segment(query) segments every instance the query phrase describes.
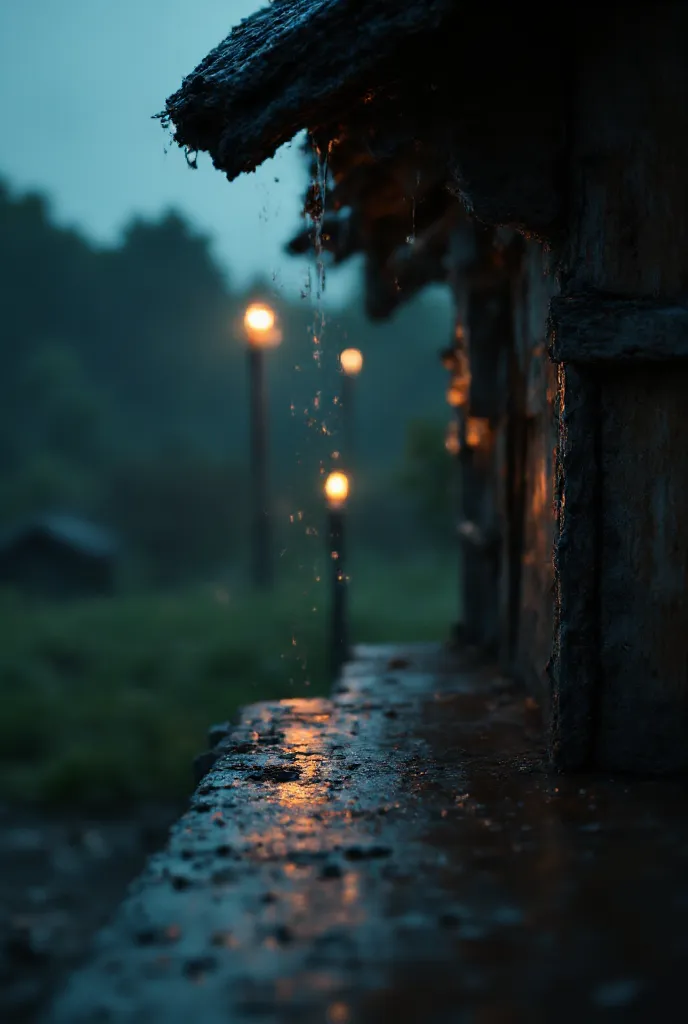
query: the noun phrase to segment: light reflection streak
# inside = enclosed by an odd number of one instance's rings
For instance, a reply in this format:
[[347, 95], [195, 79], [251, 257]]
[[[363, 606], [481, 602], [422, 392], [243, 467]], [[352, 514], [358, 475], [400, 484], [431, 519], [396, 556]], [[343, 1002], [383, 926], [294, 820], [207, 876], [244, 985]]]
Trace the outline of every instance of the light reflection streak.
[[[281, 724], [284, 736], [281, 747], [290, 754], [289, 764], [299, 769], [298, 779], [263, 787], [260, 794], [261, 812], [255, 821], [262, 826], [245, 836], [247, 848], [260, 858], [281, 861], [278, 868], [283, 881], [277, 905], [300, 935], [321, 934], [340, 927], [348, 928], [361, 923], [366, 917], [359, 871], [346, 869], [340, 876], [323, 881], [321, 873], [331, 855], [338, 859], [339, 848], [361, 840], [350, 811], [331, 792], [331, 755], [325, 744], [326, 726], [331, 714], [324, 708], [315, 714], [310, 713], [313, 703], [301, 697], [281, 702], [291, 712]], [[308, 709], [308, 716], [299, 717], [299, 711]], [[266, 806], [266, 802], [272, 805], [272, 814]]]

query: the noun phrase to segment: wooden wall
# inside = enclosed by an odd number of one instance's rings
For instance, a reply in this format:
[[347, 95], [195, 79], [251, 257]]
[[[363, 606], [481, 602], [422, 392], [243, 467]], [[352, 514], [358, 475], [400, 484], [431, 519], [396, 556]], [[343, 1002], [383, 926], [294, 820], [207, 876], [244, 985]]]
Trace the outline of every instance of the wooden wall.
[[[514, 241], [508, 258], [493, 259], [483, 228], [476, 231], [478, 243], [468, 244], [466, 225], [462, 225], [464, 262], [456, 269], [455, 293], [468, 361], [470, 383], [460, 417], [463, 427], [459, 457], [463, 506], [458, 528], [463, 554], [463, 639], [498, 657], [502, 671], [517, 675], [544, 706], [548, 705], [547, 665], [551, 656], [553, 621], [553, 482], [556, 435], [556, 370], [546, 350], [547, 319], [550, 299], [558, 290], [541, 243]], [[472, 424], [483, 425], [481, 433], [470, 429]]]
[[552, 652], [553, 606], [554, 473], [556, 437], [556, 371], [547, 353], [546, 344], [547, 319], [550, 299], [557, 290], [556, 281], [540, 244], [531, 241], [526, 246], [520, 275], [514, 282], [514, 338], [520, 385], [523, 389], [522, 414], [510, 428], [516, 431], [520, 451], [519, 466], [522, 472], [521, 508], [514, 513], [521, 516], [521, 578], [518, 593], [517, 624], [512, 668], [547, 709], [549, 688], [546, 669]]
[[[498, 166], [513, 187], [508, 203], [493, 205], [495, 182], [464, 183], [472, 213], [493, 224], [525, 225], [530, 240], [499, 249], [499, 230], [463, 223], [452, 251], [452, 278], [459, 320], [468, 326], [471, 385], [465, 415], [489, 417], [491, 434], [464, 458], [466, 490], [478, 469], [480, 500], [466, 499], [465, 537], [486, 538], [491, 522], [498, 522], [498, 559], [471, 542], [463, 606], [471, 608], [470, 639], [488, 648], [496, 643], [502, 668], [517, 675], [545, 706], [551, 759], [558, 769], [651, 772], [688, 771], [688, 533], [683, 514], [688, 501], [688, 54], [688, 4], [669, 0], [662, 5], [602, 5], [593, 34], [583, 25], [566, 36], [566, 87], [542, 137], [552, 151], [548, 165], [560, 201], [541, 233], [549, 248], [532, 239], [533, 210], [518, 187], [519, 174], [502, 161]], [[487, 315], [491, 300], [507, 277], [511, 323]], [[486, 119], [501, 100], [486, 96]], [[518, 149], [518, 164], [530, 160], [527, 147]], [[530, 108], [524, 103], [519, 115], [525, 122]], [[480, 148], [480, 132], [469, 142]]]
[[556, 592], [552, 682], [552, 754], [558, 768], [646, 772], [688, 771], [688, 536], [683, 514], [688, 497], [687, 414], [688, 358], [688, 74], [688, 9], [683, 2], [606, 9], [594, 36], [580, 38], [571, 119], [570, 222], [559, 254], [564, 293], [551, 304], [551, 349], [559, 368], [559, 497], [560, 514], [555, 535]]

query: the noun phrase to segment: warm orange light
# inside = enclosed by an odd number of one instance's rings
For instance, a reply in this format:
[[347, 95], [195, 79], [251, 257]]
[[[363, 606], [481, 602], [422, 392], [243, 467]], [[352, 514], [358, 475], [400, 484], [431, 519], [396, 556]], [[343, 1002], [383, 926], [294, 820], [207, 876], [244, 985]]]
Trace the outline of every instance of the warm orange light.
[[451, 407], [456, 408], [464, 404], [467, 398], [467, 389], [457, 384], [452, 384], [446, 392], [446, 400]]
[[256, 304], [252, 304], [247, 308], [245, 316], [245, 323], [248, 329], [261, 332], [268, 331], [275, 326], [275, 316], [273, 311], [267, 306]]
[[330, 505], [334, 508], [340, 507], [346, 502], [349, 492], [349, 481], [347, 475], [341, 472], [332, 472], [328, 476], [325, 482], [324, 488], [326, 496]]
[[349, 1024], [351, 1017], [350, 1007], [346, 1004], [341, 1002], [337, 1002], [330, 1005], [327, 1012], [327, 1024]]
[[361, 371], [363, 364], [363, 356], [359, 349], [353, 348], [347, 348], [340, 353], [340, 363], [343, 371], [349, 376], [357, 376]]
[[470, 447], [478, 447], [489, 437], [490, 427], [488, 418], [469, 417], [466, 424], [466, 444]]
[[254, 303], [247, 308], [244, 317], [244, 323], [250, 344], [261, 347], [274, 347], [281, 342], [281, 334], [277, 326], [275, 313], [269, 306], [259, 303]]

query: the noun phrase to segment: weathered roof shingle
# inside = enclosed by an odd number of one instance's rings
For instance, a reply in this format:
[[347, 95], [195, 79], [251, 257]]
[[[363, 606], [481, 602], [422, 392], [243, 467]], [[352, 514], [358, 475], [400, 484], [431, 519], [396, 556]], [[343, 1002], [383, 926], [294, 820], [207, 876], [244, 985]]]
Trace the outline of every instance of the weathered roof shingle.
[[162, 119], [174, 127], [175, 140], [189, 151], [208, 151], [216, 167], [224, 171], [230, 180], [256, 167], [304, 128], [317, 129], [359, 103], [370, 90], [390, 83], [418, 57], [457, 8], [457, 0], [277, 0], [239, 24], [223, 42], [209, 54], [168, 101]]

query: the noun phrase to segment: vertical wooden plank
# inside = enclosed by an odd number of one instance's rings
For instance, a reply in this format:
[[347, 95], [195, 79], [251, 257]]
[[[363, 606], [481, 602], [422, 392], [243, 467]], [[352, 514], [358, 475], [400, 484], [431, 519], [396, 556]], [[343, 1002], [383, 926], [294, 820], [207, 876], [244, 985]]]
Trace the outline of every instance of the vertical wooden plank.
[[554, 643], [550, 669], [551, 682], [550, 749], [553, 762], [560, 770], [581, 770], [592, 766], [595, 750], [595, 704], [599, 679], [599, 649], [598, 604], [600, 478], [599, 467], [599, 396], [597, 384], [590, 377], [571, 366], [560, 366], [559, 371], [558, 406], [558, 439], [556, 474], [556, 530], [554, 552]]
[[594, 33], [585, 26], [579, 40], [573, 126], [572, 203], [569, 240], [565, 257], [568, 292], [594, 290], [618, 296], [662, 295], [679, 297], [688, 294], [688, 262], [685, 242], [688, 229], [688, 190], [685, 185], [688, 166], [688, 5], [682, 0], [657, 4], [599, 5]]
[[550, 297], [557, 287], [553, 276], [547, 274], [547, 257], [538, 243], [528, 243], [520, 299], [516, 309], [517, 339], [522, 382], [522, 420], [519, 462], [522, 484], [520, 499], [522, 561], [518, 595], [518, 637], [514, 662], [518, 676], [541, 703], [547, 716], [549, 707], [549, 684], [546, 668], [552, 649], [553, 611], [553, 485], [555, 432], [553, 427], [556, 384], [553, 367], [544, 353], [545, 326]]
[[[680, 513], [688, 497], [688, 470], [685, 399], [688, 376], [682, 364], [614, 366], [601, 351], [599, 366], [576, 369], [575, 352], [560, 369], [561, 424], [559, 434], [560, 501], [556, 554], [556, 641], [552, 667], [553, 691], [552, 741], [554, 760], [560, 768], [598, 767], [645, 772], [688, 768], [688, 623], [686, 591], [687, 530]], [[565, 294], [636, 301], [650, 298], [682, 303], [688, 293], [688, 60], [688, 4], [669, 3], [601, 7], [595, 33], [579, 36], [572, 128], [570, 229], [562, 260]]]
[[510, 314], [509, 282], [507, 280], [492, 288], [472, 288], [468, 308], [468, 335], [471, 381], [469, 411], [472, 416], [497, 418], [504, 413], [506, 390], [506, 357], [511, 345], [512, 324]]
[[601, 423], [602, 493], [600, 615], [602, 686], [600, 694], [597, 764], [600, 768], [646, 772], [684, 771], [688, 769], [688, 530], [685, 523], [688, 506], [688, 445], [685, 431], [688, 366], [673, 366], [669, 379], [665, 367], [647, 365], [640, 374], [637, 369], [609, 368], [603, 373]]
[[505, 353], [506, 379], [505, 412], [498, 426], [497, 471], [502, 537], [499, 587], [500, 597], [500, 635], [499, 660], [502, 671], [507, 674], [518, 673], [518, 667], [516, 663], [519, 634], [525, 510], [526, 448], [526, 381], [520, 351], [524, 345], [523, 334], [524, 275], [522, 270], [510, 283], [509, 319], [509, 350]]
[[483, 648], [497, 648], [499, 612], [498, 585], [499, 545], [499, 526], [496, 481], [494, 475], [494, 436], [491, 431], [478, 445], [468, 445], [464, 429], [460, 459], [462, 474], [462, 519], [459, 527], [464, 571], [464, 625], [467, 642]]
[[513, 607], [512, 591], [515, 571], [520, 564], [520, 551], [514, 563], [512, 551], [514, 535], [514, 524], [516, 519], [515, 500], [516, 491], [514, 471], [514, 434], [512, 417], [507, 414], [497, 426], [495, 441], [495, 457], [497, 488], [498, 514], [501, 527], [500, 548], [500, 565], [498, 583], [499, 621], [498, 628], [498, 658], [501, 671], [505, 674], [510, 674], [513, 668], [514, 640], [512, 627]]

